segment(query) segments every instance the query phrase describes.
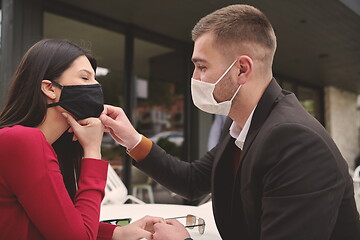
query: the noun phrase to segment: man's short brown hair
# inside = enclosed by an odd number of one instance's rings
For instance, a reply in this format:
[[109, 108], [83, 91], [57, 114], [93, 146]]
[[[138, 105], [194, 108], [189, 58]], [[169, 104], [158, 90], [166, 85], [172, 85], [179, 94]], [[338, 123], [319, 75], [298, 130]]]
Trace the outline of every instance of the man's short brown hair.
[[270, 54], [272, 58], [276, 48], [276, 39], [272, 25], [266, 16], [259, 10], [251, 6], [238, 4], [239, 5], [232, 5], [220, 9], [202, 18], [194, 27], [192, 31], [192, 38], [194, 42], [199, 36], [210, 31], [214, 36], [214, 42], [224, 47], [227, 46], [231, 46], [239, 44], [243, 45], [246, 44], [255, 44], [261, 46], [268, 50]]

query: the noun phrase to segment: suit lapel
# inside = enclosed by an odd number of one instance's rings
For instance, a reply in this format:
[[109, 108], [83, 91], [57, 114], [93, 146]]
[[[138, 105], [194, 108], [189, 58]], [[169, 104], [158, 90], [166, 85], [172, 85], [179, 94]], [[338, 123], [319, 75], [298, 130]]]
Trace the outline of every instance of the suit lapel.
[[229, 134], [225, 136], [223, 140], [218, 147], [220, 147], [219, 148], [216, 153], [214, 160], [214, 165], [212, 171], [213, 169], [213, 175], [215, 175], [217, 170], [217, 167], [219, 163], [220, 159], [224, 158], [222, 157], [225, 153], [224, 152], [229, 143], [231, 139], [231, 138], [230, 134]]
[[215, 177], [218, 173], [218, 166], [220, 159], [222, 159], [226, 148], [231, 140], [232, 139], [229, 133], [229, 128], [232, 122], [231, 118], [227, 119], [225, 123], [221, 134], [220, 141], [217, 147], [216, 146], [217, 149], [214, 157], [214, 161], [212, 171], [212, 184], [211, 186], [215, 187], [216, 182], [214, 182], [214, 175]]
[[244, 145], [240, 160], [239, 170], [241, 168], [243, 161], [246, 157], [248, 151], [260, 129], [263, 124], [270, 113], [275, 104], [281, 99], [281, 94], [282, 90], [274, 78], [273, 78], [270, 83], [266, 89], [257, 106], [254, 112], [253, 116], [247, 136]]
[[229, 237], [228, 234], [231, 229], [229, 229], [231, 221], [230, 220], [230, 205], [228, 204], [231, 200], [232, 196], [231, 195], [233, 182], [233, 178], [231, 168], [231, 156], [233, 152], [233, 144], [231, 143], [232, 139], [228, 133], [219, 145], [215, 156], [214, 157], [214, 163], [212, 177], [212, 195], [214, 215], [217, 227], [223, 239], [227, 239]]

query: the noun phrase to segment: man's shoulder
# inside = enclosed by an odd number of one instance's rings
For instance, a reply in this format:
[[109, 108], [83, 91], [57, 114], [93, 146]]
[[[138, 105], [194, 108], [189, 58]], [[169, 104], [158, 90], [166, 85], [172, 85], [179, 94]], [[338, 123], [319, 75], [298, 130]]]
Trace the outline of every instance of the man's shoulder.
[[318, 120], [305, 109], [294, 95], [290, 94], [283, 97], [274, 107], [267, 118], [264, 124], [273, 125], [282, 125], [280, 124], [290, 125], [292, 124], [299, 127], [301, 126], [322, 131], [325, 129]]

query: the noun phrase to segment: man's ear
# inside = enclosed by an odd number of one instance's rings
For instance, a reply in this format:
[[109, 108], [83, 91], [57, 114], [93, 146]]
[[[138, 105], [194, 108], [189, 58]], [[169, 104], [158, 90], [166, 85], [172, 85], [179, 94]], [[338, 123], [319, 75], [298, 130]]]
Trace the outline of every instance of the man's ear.
[[56, 98], [55, 86], [54, 86], [50, 80], [42, 80], [41, 87], [42, 92], [49, 98], [53, 100]]
[[244, 84], [247, 80], [252, 72], [253, 68], [253, 63], [252, 59], [248, 56], [247, 55], [244, 55], [240, 56], [235, 64], [237, 68], [237, 73], [239, 84]]

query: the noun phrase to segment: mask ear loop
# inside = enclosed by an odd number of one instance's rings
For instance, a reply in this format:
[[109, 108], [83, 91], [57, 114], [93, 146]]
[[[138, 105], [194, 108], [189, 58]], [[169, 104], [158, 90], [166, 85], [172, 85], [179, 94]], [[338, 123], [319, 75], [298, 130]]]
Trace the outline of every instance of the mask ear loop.
[[215, 86], [220, 80], [224, 79], [223, 78], [230, 70], [236, 62], [238, 60], [235, 60], [228, 68], [221, 76], [214, 84]]
[[[238, 60], [235, 60], [223, 74], [222, 76], [221, 74], [221, 76], [216, 83], [213, 84], [216, 85], [221, 79], [222, 81], [222, 79], [230, 70], [236, 62]], [[240, 89], [242, 85], [239, 85], [239, 86], [236, 91], [235, 93], [230, 100], [232, 102], [235, 97]]]
[[230, 101], [232, 102], [233, 100], [236, 96], [242, 86], [243, 85], [239, 85], [239, 87], [238, 88], [233, 96]]
[[53, 84], [62, 90], [63, 88], [64, 87], [60, 84], [52, 80], [50, 80]]
[[[63, 88], [64, 87], [60, 84], [52, 80], [50, 80], [53, 84], [62, 90]], [[59, 102], [54, 102], [56, 103], [47, 104], [47, 108], [48, 108], [59, 105]]]

